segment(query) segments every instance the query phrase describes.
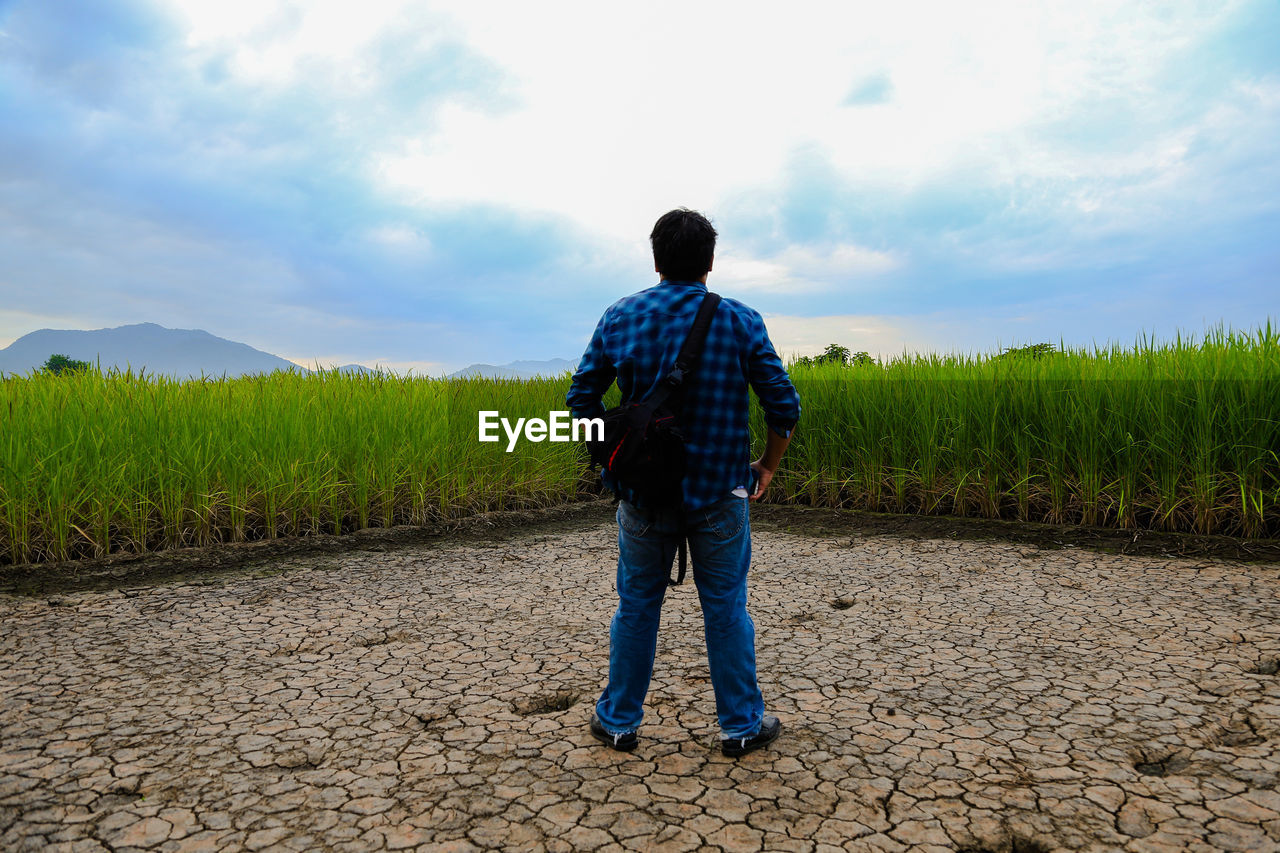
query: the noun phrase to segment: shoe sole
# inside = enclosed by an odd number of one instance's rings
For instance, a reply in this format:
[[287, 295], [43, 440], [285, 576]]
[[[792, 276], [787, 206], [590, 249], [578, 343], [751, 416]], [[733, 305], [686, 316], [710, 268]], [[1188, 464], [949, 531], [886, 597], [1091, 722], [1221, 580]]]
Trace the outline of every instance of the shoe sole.
[[782, 733], [782, 727], [780, 724], [777, 730], [766, 740], [752, 744], [746, 747], [731, 747], [722, 744], [722, 752], [725, 756], [736, 758], [767, 746], [776, 741]]

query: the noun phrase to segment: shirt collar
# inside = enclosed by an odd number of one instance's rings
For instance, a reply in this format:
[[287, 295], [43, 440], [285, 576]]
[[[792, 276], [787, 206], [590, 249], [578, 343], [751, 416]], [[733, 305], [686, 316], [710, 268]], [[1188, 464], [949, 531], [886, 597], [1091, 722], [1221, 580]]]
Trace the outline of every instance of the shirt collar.
[[662, 285], [666, 284], [691, 287], [705, 291], [707, 288], [706, 284], [700, 281], [692, 280], [672, 280], [663, 278], [658, 284]]

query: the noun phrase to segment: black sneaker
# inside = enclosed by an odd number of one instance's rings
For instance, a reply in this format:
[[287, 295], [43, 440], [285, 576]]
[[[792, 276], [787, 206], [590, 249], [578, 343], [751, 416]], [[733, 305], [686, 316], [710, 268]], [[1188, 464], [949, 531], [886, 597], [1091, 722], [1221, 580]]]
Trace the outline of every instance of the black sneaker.
[[782, 730], [781, 724], [778, 718], [773, 716], [765, 716], [758, 732], [754, 735], [747, 737], [721, 739], [721, 745], [722, 753], [727, 756], [736, 758], [763, 747], [771, 743], [778, 738]]
[[603, 728], [597, 717], [593, 713], [590, 724], [591, 734], [615, 750], [627, 752], [635, 749], [639, 743], [636, 731], [618, 734], [611, 734]]

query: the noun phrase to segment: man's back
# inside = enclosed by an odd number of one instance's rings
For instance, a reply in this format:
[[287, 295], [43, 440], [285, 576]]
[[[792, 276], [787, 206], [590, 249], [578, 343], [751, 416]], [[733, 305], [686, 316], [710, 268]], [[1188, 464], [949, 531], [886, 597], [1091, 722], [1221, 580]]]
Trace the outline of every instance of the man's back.
[[[749, 387], [756, 389], [769, 424], [780, 431], [789, 430], [799, 416], [799, 401], [782, 364], [770, 342], [759, 313], [735, 299], [724, 298], [714, 316], [697, 370], [685, 383], [681, 422], [688, 457], [684, 488], [684, 508], [697, 509], [718, 501], [738, 487], [749, 488], [752, 482], [749, 426]], [[599, 399], [615, 377], [624, 403], [642, 400], [671, 368], [707, 290], [701, 281], [666, 281], [617, 301], [605, 311], [579, 366], [566, 401], [577, 417], [596, 417], [603, 411]]]

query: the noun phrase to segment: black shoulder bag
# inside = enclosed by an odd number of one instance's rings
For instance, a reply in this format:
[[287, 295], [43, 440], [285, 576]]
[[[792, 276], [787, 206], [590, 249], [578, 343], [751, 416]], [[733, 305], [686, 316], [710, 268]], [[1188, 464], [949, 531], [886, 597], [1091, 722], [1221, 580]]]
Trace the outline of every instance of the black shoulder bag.
[[[643, 400], [612, 408], [604, 413], [603, 441], [588, 440], [587, 445], [593, 464], [598, 464], [620, 484], [632, 490], [652, 507], [679, 507], [683, 501], [682, 487], [686, 463], [684, 439], [678, 420], [682, 410], [684, 382], [698, 366], [711, 322], [721, 300], [719, 294], [708, 292], [702, 300], [692, 326], [681, 347], [674, 366]], [[687, 543], [682, 535], [678, 546], [679, 562], [677, 579], [669, 582], [678, 586], [685, 579], [687, 560]]]

